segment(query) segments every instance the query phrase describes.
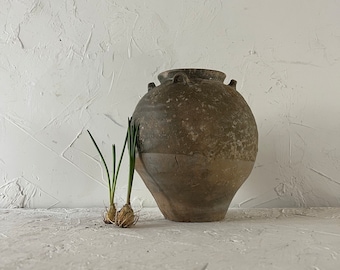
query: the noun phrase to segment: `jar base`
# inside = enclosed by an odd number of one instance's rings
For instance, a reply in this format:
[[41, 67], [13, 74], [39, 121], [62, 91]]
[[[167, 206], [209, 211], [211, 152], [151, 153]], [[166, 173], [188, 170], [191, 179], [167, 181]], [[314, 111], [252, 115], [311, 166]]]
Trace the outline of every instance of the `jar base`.
[[190, 211], [188, 211], [185, 213], [179, 213], [177, 212], [176, 214], [167, 212], [161, 211], [165, 219], [176, 222], [189, 222], [187, 223], [194, 222], [213, 222], [220, 221], [224, 219], [226, 215], [226, 211], [214, 212], [210, 210], [205, 211], [207, 212], [201, 213], [194, 213]]

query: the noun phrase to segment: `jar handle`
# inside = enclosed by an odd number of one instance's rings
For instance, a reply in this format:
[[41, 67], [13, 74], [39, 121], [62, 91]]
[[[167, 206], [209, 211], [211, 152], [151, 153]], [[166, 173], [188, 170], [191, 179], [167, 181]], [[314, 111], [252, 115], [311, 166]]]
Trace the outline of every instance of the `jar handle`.
[[235, 89], [236, 89], [236, 87], [237, 81], [233, 79], [232, 79], [229, 84], [229, 86], [230, 86]]
[[179, 72], [175, 74], [173, 78], [173, 82], [174, 84], [177, 83], [187, 84], [189, 83], [189, 79], [187, 75], [186, 74], [182, 72]]
[[148, 85], [148, 92], [157, 86], [155, 84], [154, 82], [150, 82]]

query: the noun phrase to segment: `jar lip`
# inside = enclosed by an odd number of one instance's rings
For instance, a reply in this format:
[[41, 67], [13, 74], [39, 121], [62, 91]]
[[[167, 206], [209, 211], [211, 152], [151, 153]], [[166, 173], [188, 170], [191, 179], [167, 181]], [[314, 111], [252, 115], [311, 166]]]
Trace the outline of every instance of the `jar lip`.
[[212, 80], [216, 80], [222, 82], [226, 79], [226, 74], [220, 71], [211, 69], [195, 68], [180, 68], [178, 69], [174, 69], [168, 70], [161, 72], [158, 76], [158, 80], [162, 83], [166, 81], [171, 80], [174, 76], [175, 75], [180, 72], [184, 73], [188, 76], [189, 80], [191, 78], [197, 77], [201, 79]]

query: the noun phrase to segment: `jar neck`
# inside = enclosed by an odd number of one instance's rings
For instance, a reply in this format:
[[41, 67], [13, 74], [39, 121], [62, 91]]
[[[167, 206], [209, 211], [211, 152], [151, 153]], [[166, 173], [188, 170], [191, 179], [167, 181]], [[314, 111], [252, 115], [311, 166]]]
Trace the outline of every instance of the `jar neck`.
[[161, 84], [169, 80], [172, 80], [176, 74], [181, 73], [185, 73], [190, 80], [200, 79], [209, 80], [213, 80], [218, 81], [223, 83], [226, 77], [226, 75], [222, 72], [216, 70], [202, 69], [175, 69], [171, 70], [165, 71], [158, 75], [158, 78]]

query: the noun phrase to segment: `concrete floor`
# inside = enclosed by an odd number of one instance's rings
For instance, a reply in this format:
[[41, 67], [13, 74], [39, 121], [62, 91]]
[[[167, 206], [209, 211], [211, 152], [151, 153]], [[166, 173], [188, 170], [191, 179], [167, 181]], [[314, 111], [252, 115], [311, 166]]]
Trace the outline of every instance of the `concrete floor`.
[[0, 269], [141, 269], [172, 269], [199, 270], [208, 269], [212, 270], [223, 269], [328, 269], [340, 269], [340, 208], [314, 208], [312, 209], [230, 209], [224, 221], [211, 223], [177, 223], [165, 220], [157, 209], [144, 209], [140, 211], [140, 219], [135, 227], [126, 229], [104, 224], [101, 216], [104, 209], [38, 209], [34, 210], [24, 209], [0, 209]]

